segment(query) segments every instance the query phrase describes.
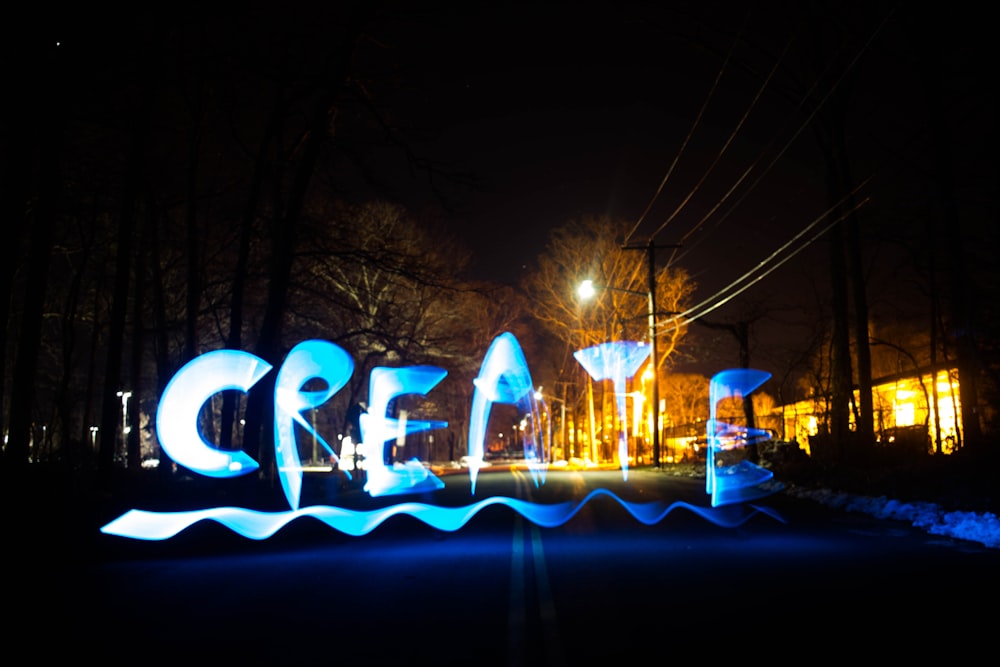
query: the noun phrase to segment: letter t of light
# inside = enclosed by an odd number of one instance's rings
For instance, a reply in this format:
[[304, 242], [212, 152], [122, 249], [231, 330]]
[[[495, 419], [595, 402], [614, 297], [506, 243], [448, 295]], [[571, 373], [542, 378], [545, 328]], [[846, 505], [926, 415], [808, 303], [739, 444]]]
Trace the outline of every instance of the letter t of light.
[[[595, 381], [609, 380], [613, 381], [618, 417], [622, 423], [626, 423], [626, 403], [625, 396], [627, 379], [631, 378], [646, 359], [650, 356], [651, 346], [635, 341], [614, 341], [579, 350], [573, 355]], [[627, 481], [628, 473], [628, 450], [625, 429], [622, 428], [619, 436], [618, 451], [619, 462], [623, 473], [623, 479]]]

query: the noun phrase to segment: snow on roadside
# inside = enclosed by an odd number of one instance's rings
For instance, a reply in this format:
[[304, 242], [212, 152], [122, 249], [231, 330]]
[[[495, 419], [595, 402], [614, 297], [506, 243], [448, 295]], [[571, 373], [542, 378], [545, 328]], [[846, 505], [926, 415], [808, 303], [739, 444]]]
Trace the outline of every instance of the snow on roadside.
[[804, 489], [788, 486], [785, 491], [791, 495], [811, 500], [832, 508], [864, 513], [877, 518], [905, 521], [931, 534], [978, 542], [990, 548], [1000, 548], [1000, 519], [995, 514], [960, 511], [946, 511], [936, 504], [927, 502], [907, 502], [881, 497], [870, 497], [820, 489]]

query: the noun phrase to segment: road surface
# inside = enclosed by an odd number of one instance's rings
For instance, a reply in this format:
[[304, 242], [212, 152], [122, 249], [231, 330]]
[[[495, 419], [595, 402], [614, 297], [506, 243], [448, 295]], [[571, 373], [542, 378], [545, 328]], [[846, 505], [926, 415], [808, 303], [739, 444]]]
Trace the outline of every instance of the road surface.
[[[457, 506], [494, 496], [521, 498], [539, 505], [577, 503], [596, 488], [615, 492], [591, 498], [560, 526], [539, 526], [505, 505], [488, 505], [455, 531], [438, 530], [409, 515], [393, 516], [365, 535], [349, 536], [309, 517], [295, 519], [268, 540], [249, 540], [211, 521], [199, 522], [169, 540], [149, 542], [99, 534], [98, 524], [76, 532], [74, 544], [53, 545], [44, 557], [46, 576], [33, 576], [7, 605], [21, 612], [6, 628], [39, 659], [72, 652], [100, 664], [168, 663], [399, 665], [560, 665], [688, 662], [701, 659], [786, 657], [807, 650], [824, 659], [885, 651], [946, 650], [953, 656], [987, 647], [989, 616], [979, 606], [1000, 593], [1000, 551], [923, 533], [905, 524], [838, 512], [779, 492], [750, 507], [734, 508], [716, 522], [691, 509], [709, 505], [702, 480], [644, 470], [592, 472], [550, 471], [538, 485], [526, 470], [500, 468], [481, 474], [473, 497], [467, 476], [447, 474], [443, 491], [370, 500], [354, 486], [314, 480], [302, 496], [309, 501], [359, 508], [407, 501]], [[650, 525], [636, 519], [616, 497], [636, 506], [652, 503], [675, 508]]]

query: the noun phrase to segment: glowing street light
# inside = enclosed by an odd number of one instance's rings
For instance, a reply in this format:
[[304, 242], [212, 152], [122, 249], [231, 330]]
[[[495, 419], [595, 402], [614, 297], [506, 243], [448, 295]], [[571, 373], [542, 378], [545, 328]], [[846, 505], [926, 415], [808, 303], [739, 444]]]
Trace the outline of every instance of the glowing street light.
[[131, 429], [128, 423], [128, 402], [132, 395], [132, 391], [119, 391], [116, 396], [121, 399], [122, 407], [122, 421], [123, 427], [122, 429], [123, 435], [128, 435]]
[[128, 422], [128, 402], [132, 395], [132, 391], [118, 391], [116, 395], [120, 398], [122, 406], [122, 445], [126, 461], [128, 454], [128, 438], [131, 428]]

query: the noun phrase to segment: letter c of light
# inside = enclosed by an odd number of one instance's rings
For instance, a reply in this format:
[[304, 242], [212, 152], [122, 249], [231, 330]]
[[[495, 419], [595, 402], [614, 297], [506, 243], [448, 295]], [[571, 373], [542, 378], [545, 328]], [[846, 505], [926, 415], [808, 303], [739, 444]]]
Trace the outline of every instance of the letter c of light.
[[222, 451], [203, 438], [198, 427], [199, 414], [204, 403], [215, 394], [225, 390], [238, 390], [246, 392], [273, 367], [265, 361], [250, 353], [234, 350], [216, 350], [197, 357], [182, 367], [165, 388], [158, 406], [156, 422], [157, 435], [162, 448], [173, 461], [196, 472], [210, 477], [223, 478], [235, 477], [253, 472], [260, 465], [243, 451]]

